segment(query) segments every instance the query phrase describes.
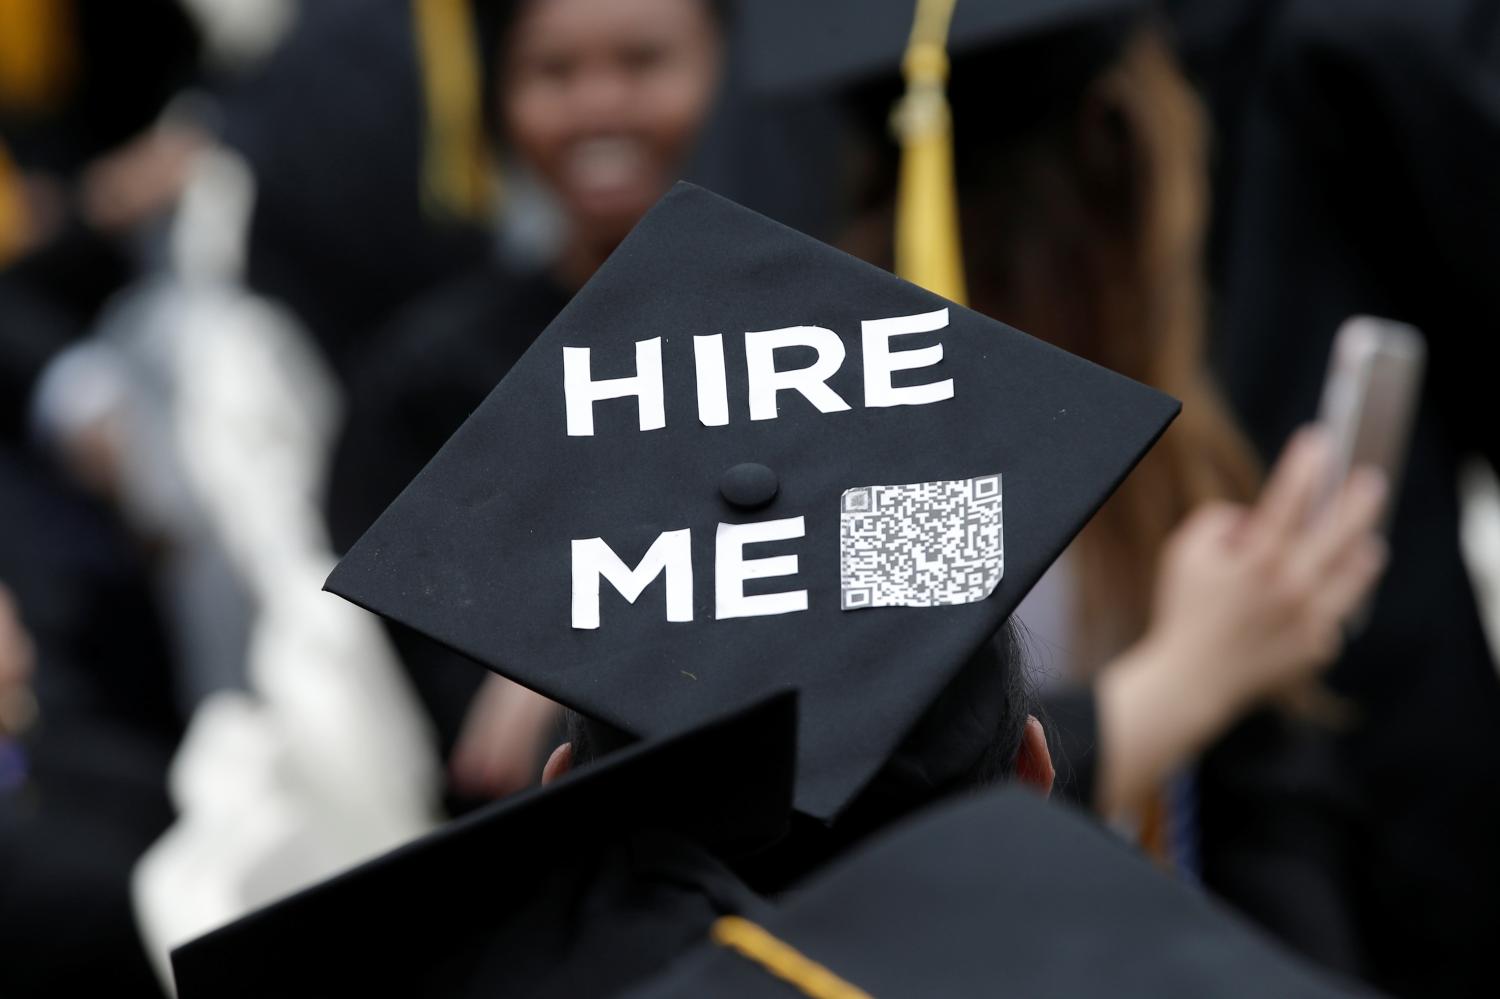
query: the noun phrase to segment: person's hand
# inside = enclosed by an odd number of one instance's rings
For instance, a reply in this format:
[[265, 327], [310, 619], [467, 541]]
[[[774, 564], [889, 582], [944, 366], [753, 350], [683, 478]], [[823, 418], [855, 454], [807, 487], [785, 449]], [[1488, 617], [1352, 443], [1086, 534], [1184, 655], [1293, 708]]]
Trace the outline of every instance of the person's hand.
[[30, 722], [34, 709], [29, 685], [34, 663], [34, 653], [31, 640], [21, 624], [15, 603], [7, 589], [0, 584], [0, 736], [19, 734]]
[[1192, 686], [1213, 697], [1220, 709], [1232, 713], [1317, 675], [1341, 650], [1345, 621], [1365, 600], [1386, 563], [1385, 544], [1377, 533], [1386, 493], [1383, 475], [1372, 469], [1357, 469], [1322, 511], [1315, 508], [1326, 480], [1330, 458], [1327, 440], [1317, 431], [1302, 431], [1287, 448], [1258, 503], [1250, 510], [1223, 504], [1210, 505], [1191, 516], [1171, 538], [1164, 553], [1155, 599], [1153, 621], [1145, 643], [1197, 681]]
[[499, 676], [489, 676], [484, 682], [470, 706], [449, 764], [449, 777], [454, 790], [471, 797], [498, 798], [524, 789], [538, 781], [545, 735], [560, 710], [554, 702]]
[[1100, 675], [1101, 730], [1107, 746], [1098, 797], [1106, 811], [1125, 806], [1251, 708], [1274, 695], [1306, 683], [1333, 662], [1341, 648], [1345, 621], [1363, 603], [1386, 563], [1386, 548], [1377, 531], [1387, 492], [1383, 477], [1374, 470], [1358, 469], [1323, 508], [1318, 507], [1330, 466], [1329, 445], [1320, 433], [1303, 430], [1288, 446], [1254, 508], [1213, 503], [1195, 512], [1174, 532], [1164, 551], [1147, 636]]
[[84, 220], [102, 232], [119, 232], [163, 214], [176, 204], [186, 186], [194, 159], [207, 145], [206, 136], [197, 128], [182, 123], [162, 122], [121, 146], [90, 163], [83, 172], [79, 187], [79, 207]]

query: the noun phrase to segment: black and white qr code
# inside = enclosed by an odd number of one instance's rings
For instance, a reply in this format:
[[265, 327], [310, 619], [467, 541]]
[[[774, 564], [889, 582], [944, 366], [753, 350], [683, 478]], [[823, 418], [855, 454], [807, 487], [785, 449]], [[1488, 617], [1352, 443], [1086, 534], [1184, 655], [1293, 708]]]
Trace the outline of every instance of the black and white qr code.
[[841, 605], [844, 610], [891, 606], [927, 607], [975, 602], [990, 596], [1003, 575], [1003, 540], [1001, 474], [972, 478], [901, 485], [860, 487], [847, 490], [841, 496], [840, 537], [841, 567]]

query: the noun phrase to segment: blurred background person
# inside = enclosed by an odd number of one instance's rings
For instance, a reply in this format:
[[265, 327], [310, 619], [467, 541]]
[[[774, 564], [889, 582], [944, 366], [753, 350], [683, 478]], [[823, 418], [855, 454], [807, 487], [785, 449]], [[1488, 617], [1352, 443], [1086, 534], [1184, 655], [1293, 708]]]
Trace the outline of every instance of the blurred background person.
[[[373, 340], [351, 386], [348, 420], [332, 471], [329, 505], [333, 544], [341, 551], [354, 542], [486, 396], [538, 334], [673, 182], [686, 175], [772, 215], [815, 229], [829, 209], [812, 197], [829, 139], [817, 106], [790, 114], [751, 106], [734, 72], [735, 48], [724, 4], [701, 0], [488, 0], [477, 5], [486, 85], [483, 96], [511, 201], [502, 214], [503, 251], [412, 307]], [[556, 710], [538, 697], [497, 677], [483, 682], [470, 662], [408, 632], [396, 630], [395, 638], [434, 721], [456, 791], [479, 799], [536, 783]], [[543, 235], [518, 249], [515, 231], [531, 197], [530, 217], [546, 220]]]
[[[1339, 739], [1354, 829], [1340, 863], [1352, 897], [1362, 959], [1373, 982], [1399, 995], [1475, 995], [1491, 990], [1495, 977], [1483, 927], [1500, 922], [1500, 794], [1500, 682], [1497, 678], [1494, 607], [1475, 599], [1494, 567], [1464, 538], [1464, 521], [1493, 525], [1500, 514], [1481, 500], [1500, 455], [1487, 342], [1500, 319], [1500, 301], [1492, 276], [1500, 240], [1500, 6], [1489, 0], [1440, 0], [1434, 3], [1282, 1], [1181, 6], [1189, 62], [1203, 74], [1227, 148], [1213, 246], [1218, 341], [1214, 354], [1231, 399], [1259, 453], [1268, 454], [1315, 408], [1335, 329], [1351, 313], [1379, 315], [1410, 323], [1424, 332], [1428, 347], [1426, 382], [1390, 531], [1393, 565], [1367, 617], [1328, 681], [1358, 712]], [[1251, 829], [1263, 820], [1245, 810], [1233, 818]]]
[[[1044, 669], [1063, 790], [1124, 827], [1147, 848], [1192, 874], [1304, 951], [1342, 970], [1360, 970], [1354, 896], [1341, 870], [1352, 828], [1342, 774], [1330, 733], [1285, 712], [1263, 713], [1230, 732], [1255, 709], [1294, 695], [1320, 701], [1306, 683], [1338, 653], [1338, 634], [1324, 633], [1316, 653], [1281, 647], [1257, 630], [1226, 633], [1216, 655], [1152, 694], [1148, 662], [1165, 604], [1155, 582], [1162, 567], [1195, 531], [1193, 513], [1247, 501], [1259, 491], [1259, 462], [1233, 421], [1206, 364], [1204, 239], [1208, 207], [1208, 131], [1204, 113], [1173, 56], [1165, 26], [1146, 3], [1060, 5], [1022, 34], [1004, 29], [1006, 8], [971, 14], [968, 24], [992, 27], [950, 37], [950, 99], [962, 270], [951, 282], [976, 309], [1184, 400], [1183, 414], [1017, 612]], [[850, 87], [864, 68], [838, 64], [856, 129], [849, 249], [879, 264], [903, 270], [901, 204], [909, 196], [899, 144], [911, 145], [892, 46], [879, 80]], [[850, 9], [806, 26], [805, 54], [780, 52], [764, 83], [770, 91], [802, 93], [820, 81], [810, 53], [862, 34]], [[890, 2], [867, 16], [908, 23], [913, 4]], [[1308, 454], [1329, 445], [1303, 443], [1287, 451], [1288, 466], [1317, 461]], [[1283, 555], [1295, 561], [1308, 541], [1284, 539]], [[772, 22], [784, 38], [796, 11]], [[960, 2], [953, 31], [964, 24]]]
[[[166, 103], [196, 75], [199, 38], [177, 4], [150, 0], [134, 6], [77, 0], [5, 0], [0, 5], [0, 579], [9, 591], [0, 714], [6, 776], [0, 789], [0, 993], [18, 997], [105, 991], [126, 995], [157, 994], [130, 918], [129, 875], [134, 858], [170, 821], [164, 771], [184, 722], [172, 689], [176, 662], [153, 581], [151, 551], [111, 506], [111, 454], [103, 436], [73, 441], [56, 464], [37, 446], [48, 370], [70, 346], [82, 340], [110, 297], [137, 273], [152, 224], [170, 201], [181, 163], [170, 142], [140, 153]], [[30, 649], [27, 683], [15, 686], [16, 649]], [[53, 399], [75, 410], [92, 408], [100, 398]]]

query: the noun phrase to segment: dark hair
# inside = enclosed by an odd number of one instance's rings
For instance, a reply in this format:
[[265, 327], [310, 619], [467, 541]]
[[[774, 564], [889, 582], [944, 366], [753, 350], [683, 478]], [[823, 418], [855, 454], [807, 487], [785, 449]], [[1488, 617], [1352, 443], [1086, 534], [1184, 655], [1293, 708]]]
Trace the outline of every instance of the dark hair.
[[[979, 648], [906, 735], [894, 753], [832, 826], [796, 814], [787, 836], [780, 844], [740, 865], [740, 873], [758, 890], [777, 892], [865, 836], [939, 798], [1007, 780], [1014, 775], [1028, 714], [1033, 713], [1030, 676], [1018, 626], [1009, 621]], [[574, 766], [582, 766], [633, 741], [628, 734], [615, 727], [569, 710], [565, 714], [565, 730], [573, 748]]]

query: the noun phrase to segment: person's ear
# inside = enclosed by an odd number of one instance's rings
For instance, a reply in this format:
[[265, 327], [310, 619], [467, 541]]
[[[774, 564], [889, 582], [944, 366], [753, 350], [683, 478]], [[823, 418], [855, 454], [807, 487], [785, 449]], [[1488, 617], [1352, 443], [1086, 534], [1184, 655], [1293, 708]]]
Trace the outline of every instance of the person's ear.
[[540, 783], [545, 786], [562, 777], [572, 770], [573, 762], [573, 751], [571, 742], [566, 742], [557, 746], [550, 755], [543, 769]]
[[1054, 782], [1055, 772], [1043, 727], [1035, 716], [1028, 715], [1016, 763], [1016, 780], [1040, 792], [1044, 798], [1050, 795]]

